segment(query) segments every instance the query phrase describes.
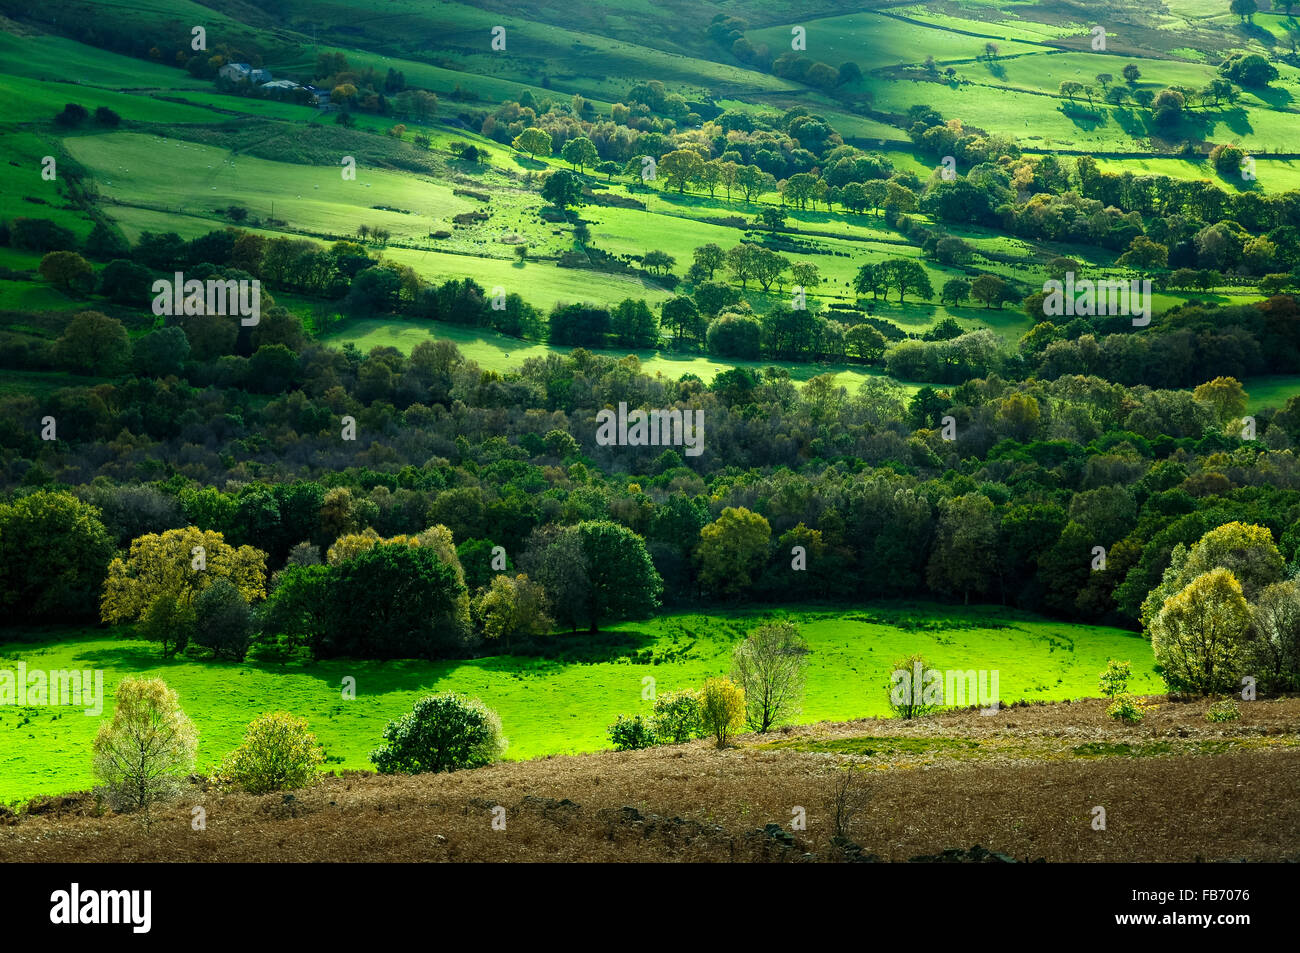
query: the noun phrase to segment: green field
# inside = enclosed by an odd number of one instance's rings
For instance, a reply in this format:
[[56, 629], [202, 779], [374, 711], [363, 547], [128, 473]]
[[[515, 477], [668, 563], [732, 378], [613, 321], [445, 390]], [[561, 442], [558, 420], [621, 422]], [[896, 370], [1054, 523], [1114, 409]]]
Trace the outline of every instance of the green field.
[[[453, 341], [464, 356], [484, 368], [503, 373], [517, 370], [525, 359], [543, 357], [550, 353], [569, 353], [573, 348], [519, 340], [485, 329], [470, 329], [444, 323], [400, 321], [384, 319], [358, 319], [345, 322], [322, 339], [335, 347], [352, 342], [364, 353], [375, 347], [394, 347], [408, 355], [418, 343], [436, 338]], [[860, 365], [728, 360], [659, 351], [606, 351], [597, 353], [620, 358], [630, 354], [636, 357], [643, 372], [675, 380], [690, 372], [709, 384], [719, 372], [735, 367], [762, 368], [774, 363], [788, 370], [795, 381], [802, 382], [820, 374], [831, 373], [838, 375], [838, 383], [851, 389], [867, 379], [885, 377], [880, 372]], [[898, 381], [907, 394], [915, 393], [923, 384]]]
[[[355, 180], [344, 180], [340, 168], [314, 167], [236, 155], [228, 150], [185, 141], [125, 132], [67, 139], [67, 150], [98, 177], [102, 194], [120, 203], [139, 205], [169, 214], [196, 215], [239, 203], [261, 217], [273, 214], [291, 229], [311, 234], [346, 236], [354, 233], [360, 223], [388, 228], [396, 239], [411, 240], [422, 238], [452, 216], [475, 208], [473, 200], [452, 195], [452, 187], [415, 176], [358, 165]], [[376, 207], [400, 208], [402, 212], [387, 211]]]
[[[182, 705], [200, 729], [199, 766], [210, 767], [238, 744], [244, 727], [258, 712], [283, 709], [308, 718], [335, 768], [365, 768], [387, 721], [401, 715], [424, 693], [455, 690], [479, 697], [499, 712], [510, 744], [508, 758], [527, 758], [608, 748], [604, 729], [618, 714], [648, 711], [641, 695], [649, 677], [659, 692], [696, 687], [707, 677], [726, 674], [731, 646], [769, 613], [755, 610], [711, 614], [667, 614], [645, 623], [627, 623], [596, 637], [555, 635], [553, 657], [498, 656], [458, 662], [222, 663], [160, 659], [156, 645], [131, 638], [129, 630], [60, 632], [58, 641], [0, 644], [0, 669], [13, 670], [20, 659], [31, 670], [104, 669], [106, 715], [111, 711], [113, 688], [124, 676], [162, 677], [178, 692]], [[928, 604], [889, 604], [862, 610], [782, 612], [799, 625], [812, 650], [801, 722], [886, 715], [888, 674], [895, 659], [919, 650], [938, 668], [999, 671], [1001, 701], [1062, 699], [1098, 695], [1097, 676], [1111, 657], [1133, 662], [1135, 692], [1163, 691], [1146, 641], [1123, 630], [1057, 622], [990, 606], [965, 609]], [[0, 708], [0, 802], [90, 786], [90, 743], [101, 720], [75, 708]], [[356, 700], [342, 699], [342, 679], [356, 678]]]
[[1290, 398], [1300, 394], [1300, 377], [1281, 375], [1252, 378], [1244, 383], [1248, 399], [1247, 408], [1252, 413], [1265, 408], [1282, 409]]
[[[864, 71], [894, 64], [920, 62], [929, 54], [940, 62], [972, 60], [983, 51], [985, 38], [898, 21], [875, 12], [863, 12], [823, 19], [807, 20], [751, 31], [748, 37], [754, 45], [767, 44], [773, 51], [790, 49], [792, 29], [796, 25], [805, 27], [809, 54], [828, 63], [838, 64], [847, 60], [856, 60]], [[1012, 40], [1001, 42], [1003, 54], [1032, 52], [1035, 46]]]

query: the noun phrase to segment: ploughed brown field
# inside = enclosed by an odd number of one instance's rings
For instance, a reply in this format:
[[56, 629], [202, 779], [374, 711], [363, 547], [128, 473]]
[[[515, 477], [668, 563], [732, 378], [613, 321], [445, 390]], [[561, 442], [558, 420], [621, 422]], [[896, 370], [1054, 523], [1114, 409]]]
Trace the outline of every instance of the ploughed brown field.
[[[350, 772], [288, 796], [218, 793], [197, 782], [184, 800], [156, 810], [151, 825], [100, 809], [91, 793], [38, 799], [19, 814], [0, 815], [0, 861], [840, 861], [871, 854], [891, 862], [977, 845], [1022, 861], [1271, 861], [1300, 859], [1300, 698], [1241, 703], [1242, 720], [1214, 725], [1203, 718], [1209, 703], [1149, 698], [1158, 704], [1137, 727], [1108, 719], [1103, 700], [1014, 707], [987, 716], [975, 711], [952, 712], [908, 723], [875, 719], [800, 727], [738, 738], [736, 747], [718, 751], [707, 741], [644, 750], [546, 758], [448, 774], [392, 777]], [[848, 841], [832, 841], [836, 779], [850, 765], [866, 802], [848, 825]], [[192, 830], [193, 807], [206, 810], [206, 830]], [[1093, 829], [1093, 808], [1105, 808], [1106, 830]], [[796, 807], [806, 812], [806, 830], [792, 830]]]

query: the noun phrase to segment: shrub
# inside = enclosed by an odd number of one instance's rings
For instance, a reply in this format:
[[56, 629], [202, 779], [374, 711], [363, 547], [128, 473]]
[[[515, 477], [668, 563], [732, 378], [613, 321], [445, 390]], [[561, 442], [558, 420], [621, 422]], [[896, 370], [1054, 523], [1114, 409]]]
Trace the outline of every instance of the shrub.
[[449, 771], [483, 766], [499, 758], [507, 747], [498, 715], [480, 701], [455, 693], [446, 693], [426, 697], [417, 701], [411, 713], [387, 725], [384, 731], [384, 746], [371, 752], [370, 758], [380, 773], [415, 773]]
[[68, 228], [58, 225], [51, 220], [22, 217], [16, 217], [9, 223], [10, 243], [13, 247], [40, 252], [59, 250], [74, 250], [77, 246], [76, 235]]
[[1143, 718], [1147, 707], [1140, 702], [1132, 695], [1122, 694], [1115, 698], [1113, 702], [1107, 709], [1107, 714], [1114, 719], [1121, 720], [1134, 724], [1140, 722]]
[[715, 738], [718, 748], [725, 747], [730, 733], [743, 726], [746, 712], [744, 691], [726, 678], [714, 678], [706, 681], [700, 692], [701, 720], [705, 732]]
[[1127, 661], [1121, 663], [1113, 659], [1109, 659], [1105, 672], [1100, 674], [1100, 689], [1105, 697], [1113, 699], [1126, 693], [1131, 671], [1131, 663]]
[[1233, 699], [1223, 699], [1213, 703], [1207, 711], [1205, 716], [1207, 721], [1217, 723], [1240, 720], [1241, 714], [1239, 705]]
[[75, 103], [67, 103], [62, 111], [54, 116], [54, 121], [58, 124], [65, 127], [75, 127], [81, 125], [90, 115], [88, 110], [82, 105]]
[[943, 704], [943, 672], [932, 668], [920, 653], [893, 662], [890, 679], [889, 706], [899, 718], [909, 720], [932, 712]]
[[315, 779], [317, 769], [324, 761], [324, 754], [314, 735], [308, 731], [306, 719], [281, 711], [260, 715], [249, 724], [241, 746], [229, 754], [219, 771], [220, 782], [255, 794], [260, 794], [306, 787]]
[[655, 734], [649, 722], [640, 715], [629, 716], [620, 714], [607, 731], [616, 751], [643, 749], [657, 744]]
[[700, 694], [692, 691], [667, 692], [657, 696], [654, 703], [652, 721], [654, 734], [664, 743], [680, 743], [688, 741], [700, 734], [703, 729]]
[[116, 687], [116, 703], [111, 723], [101, 726], [93, 742], [95, 777], [103, 783], [109, 805], [119, 811], [143, 811], [146, 818], [151, 804], [178, 795], [185, 777], [193, 770], [199, 732], [179, 706], [177, 694], [160, 679], [144, 679], [127, 676]]

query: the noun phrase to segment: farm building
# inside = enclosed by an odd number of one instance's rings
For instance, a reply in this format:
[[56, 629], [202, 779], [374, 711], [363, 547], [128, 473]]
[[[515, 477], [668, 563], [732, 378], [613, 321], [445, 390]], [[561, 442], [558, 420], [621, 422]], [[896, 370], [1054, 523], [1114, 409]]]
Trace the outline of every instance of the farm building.
[[218, 73], [219, 77], [235, 82], [247, 81], [257, 85], [265, 84], [272, 80], [272, 75], [269, 70], [260, 68], [256, 69], [245, 63], [230, 63], [221, 67]]

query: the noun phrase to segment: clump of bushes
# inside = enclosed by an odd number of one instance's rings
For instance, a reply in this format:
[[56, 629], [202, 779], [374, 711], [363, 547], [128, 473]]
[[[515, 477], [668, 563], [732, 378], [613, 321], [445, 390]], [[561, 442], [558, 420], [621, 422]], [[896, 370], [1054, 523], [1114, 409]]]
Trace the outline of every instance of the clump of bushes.
[[745, 692], [727, 679], [708, 679], [700, 691], [683, 690], [657, 695], [650, 716], [621, 714], [606, 730], [616, 750], [632, 750], [658, 745], [683, 743], [699, 737], [715, 737], [720, 746], [725, 746], [726, 738], [745, 723]]
[[371, 752], [370, 759], [380, 773], [416, 773], [450, 771], [480, 767], [501, 758], [507, 746], [498, 715], [480, 701], [454, 692], [428, 696], [416, 702], [412, 712], [387, 725], [383, 734], [385, 745]]
[[1133, 696], [1127, 694], [1117, 697], [1107, 709], [1107, 714], [1115, 719], [1131, 723], [1139, 723], [1143, 718], [1147, 707], [1142, 704]]
[[1106, 670], [1100, 674], [1100, 687], [1103, 695], [1112, 700], [1106, 711], [1111, 718], [1131, 723], [1139, 723], [1142, 719], [1147, 708], [1126, 690], [1131, 673], [1131, 665], [1130, 661], [1120, 662], [1110, 658]]
[[654, 703], [652, 721], [653, 730], [660, 743], [682, 743], [699, 736], [702, 731], [702, 718], [700, 696], [697, 692], [687, 690], [665, 693], [657, 696]]
[[260, 794], [306, 787], [315, 780], [318, 768], [324, 761], [324, 754], [314, 735], [308, 729], [306, 719], [281, 711], [263, 714], [250, 723], [241, 746], [229, 754], [218, 773], [220, 783], [255, 794]]
[[651, 716], [621, 714], [606, 730], [616, 750], [635, 750], [661, 744], [675, 744], [685, 742], [699, 736], [703, 730], [700, 696], [697, 692], [686, 690], [657, 695]]
[[610, 725], [607, 731], [615, 749], [619, 751], [643, 749], [655, 745], [657, 741], [655, 732], [649, 721], [639, 714], [631, 716], [620, 714], [614, 724]]
[[1239, 720], [1241, 716], [1239, 705], [1233, 699], [1221, 699], [1210, 706], [1205, 715], [1206, 720], [1213, 723], [1219, 723]]

